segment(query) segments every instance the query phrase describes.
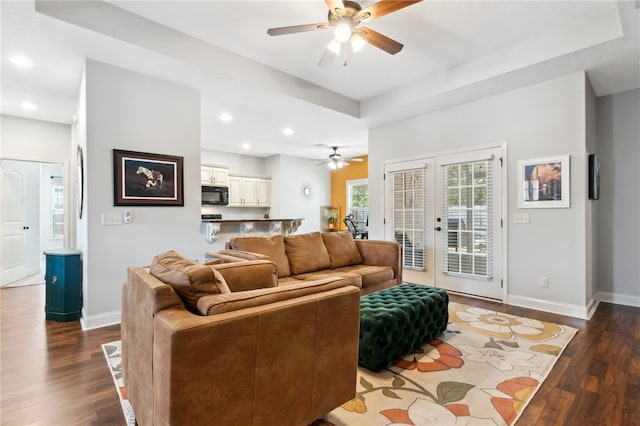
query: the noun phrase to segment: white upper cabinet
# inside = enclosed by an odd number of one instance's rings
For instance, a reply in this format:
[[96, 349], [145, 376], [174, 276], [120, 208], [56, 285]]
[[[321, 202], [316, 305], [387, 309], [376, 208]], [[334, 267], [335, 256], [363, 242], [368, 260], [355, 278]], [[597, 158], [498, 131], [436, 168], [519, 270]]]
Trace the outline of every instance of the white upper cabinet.
[[201, 184], [206, 185], [216, 185], [225, 186], [229, 184], [228, 171], [227, 169], [208, 166], [201, 166]]
[[233, 176], [229, 176], [229, 206], [242, 207], [270, 207], [270, 191], [271, 181], [267, 179]]

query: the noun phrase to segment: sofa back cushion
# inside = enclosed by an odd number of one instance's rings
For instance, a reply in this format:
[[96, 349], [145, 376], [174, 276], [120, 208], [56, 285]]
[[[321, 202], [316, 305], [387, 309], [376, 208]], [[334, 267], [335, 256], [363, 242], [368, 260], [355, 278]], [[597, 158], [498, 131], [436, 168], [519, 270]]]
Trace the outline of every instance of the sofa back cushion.
[[362, 263], [362, 258], [351, 233], [349, 232], [330, 232], [328, 233], [323, 233], [322, 237], [330, 258], [330, 265], [331, 269], [359, 264]]
[[285, 248], [288, 259], [291, 272], [294, 275], [317, 271], [330, 268], [330, 257], [324, 243], [320, 231], [296, 235], [289, 235], [284, 237]]
[[223, 277], [232, 293], [263, 288], [274, 287], [278, 286], [277, 268], [275, 263], [270, 260], [244, 260], [235, 262], [223, 263], [213, 267]]
[[256, 253], [268, 256], [276, 264], [278, 277], [289, 277], [291, 273], [282, 235], [275, 235], [270, 237], [236, 237], [231, 239], [230, 244], [232, 250], [239, 250]]
[[231, 293], [224, 279], [212, 266], [204, 264], [200, 264], [182, 256], [174, 251], [169, 251], [155, 256], [150, 267], [150, 273], [158, 279], [171, 286], [182, 300], [186, 308], [192, 312], [197, 313], [197, 303], [198, 299], [206, 295], [213, 294], [220, 294]]

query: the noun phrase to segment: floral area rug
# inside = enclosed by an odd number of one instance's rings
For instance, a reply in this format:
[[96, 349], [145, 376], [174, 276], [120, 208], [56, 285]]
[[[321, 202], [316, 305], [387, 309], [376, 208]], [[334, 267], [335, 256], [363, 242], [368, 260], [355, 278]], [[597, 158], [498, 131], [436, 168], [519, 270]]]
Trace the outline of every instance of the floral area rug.
[[103, 350], [119, 397], [125, 419], [128, 426], [136, 426], [135, 414], [131, 405], [127, 398], [126, 391], [124, 387], [123, 377], [122, 360], [121, 341], [117, 341], [101, 345]]
[[[449, 304], [449, 324], [445, 333], [380, 372], [375, 373], [359, 367], [357, 380], [356, 397], [330, 413], [324, 419], [314, 422], [315, 426], [363, 426], [482, 425], [513, 425], [523, 411], [577, 331], [573, 328], [454, 303]], [[135, 415], [126, 398], [122, 377], [120, 341], [103, 345], [128, 425], [135, 426]]]

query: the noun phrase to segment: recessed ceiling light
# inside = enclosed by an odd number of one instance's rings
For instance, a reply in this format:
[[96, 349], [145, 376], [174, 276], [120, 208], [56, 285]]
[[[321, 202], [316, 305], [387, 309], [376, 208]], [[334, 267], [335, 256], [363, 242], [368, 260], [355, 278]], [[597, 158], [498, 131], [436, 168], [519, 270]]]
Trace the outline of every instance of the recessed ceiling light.
[[22, 102], [21, 105], [22, 108], [26, 110], [32, 111], [37, 109], [37, 106], [31, 102]]
[[228, 113], [224, 113], [219, 116], [219, 118], [224, 122], [228, 122], [232, 121], [233, 117], [229, 114]]
[[247, 143], [243, 143], [242, 146], [243, 149], [246, 150], [250, 150], [251, 148], [251, 144]]
[[8, 59], [15, 65], [21, 67], [27, 68], [32, 67], [33, 64], [32, 64], [31, 60], [24, 56], [16, 55], [13, 56]]
[[283, 133], [286, 135], [292, 135], [294, 132], [292, 128], [287, 127], [283, 129]]

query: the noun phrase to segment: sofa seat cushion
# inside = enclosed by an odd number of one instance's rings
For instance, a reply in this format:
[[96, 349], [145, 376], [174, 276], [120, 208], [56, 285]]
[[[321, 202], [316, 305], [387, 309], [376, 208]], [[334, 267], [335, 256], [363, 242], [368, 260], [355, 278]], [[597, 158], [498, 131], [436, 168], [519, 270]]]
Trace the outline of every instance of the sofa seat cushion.
[[378, 285], [394, 279], [394, 272], [392, 267], [388, 266], [360, 265], [353, 265], [335, 269], [332, 271], [341, 274], [347, 273], [361, 275], [362, 287], [365, 288]]
[[291, 274], [296, 275], [317, 271], [330, 268], [330, 257], [324, 243], [320, 232], [312, 232], [308, 233], [295, 235], [288, 235], [284, 237], [285, 248], [289, 263]]
[[347, 231], [348, 232], [335, 232], [323, 233], [322, 237], [330, 257], [330, 268], [333, 269], [345, 266], [354, 265], [362, 263], [362, 258], [351, 233]]
[[168, 251], [154, 257], [150, 267], [150, 273], [159, 280], [171, 286], [186, 306], [191, 312], [197, 312], [197, 302], [201, 297], [211, 294], [227, 294], [231, 291], [221, 274], [216, 271], [212, 265], [200, 264], [185, 257], [174, 251]]
[[337, 277], [327, 278], [327, 279], [310, 282], [305, 282], [301, 281], [297, 284], [271, 288], [253, 290], [235, 293], [221, 294], [211, 295], [200, 298], [197, 305], [199, 313], [203, 315], [213, 315], [245, 309], [296, 298], [331, 290], [347, 286], [346, 281]]
[[256, 253], [267, 256], [277, 265], [278, 278], [291, 276], [291, 271], [289, 265], [289, 260], [285, 251], [285, 246], [283, 238], [280, 234], [269, 237], [236, 237], [231, 239], [230, 245], [233, 250], [240, 250], [248, 252]]
[[363, 283], [362, 278], [360, 274], [334, 270], [330, 269], [323, 270], [302, 274], [296, 275], [297, 279], [306, 281], [317, 280], [325, 279], [331, 277], [339, 277], [346, 280], [348, 284], [354, 286], [358, 288], [363, 288]]

